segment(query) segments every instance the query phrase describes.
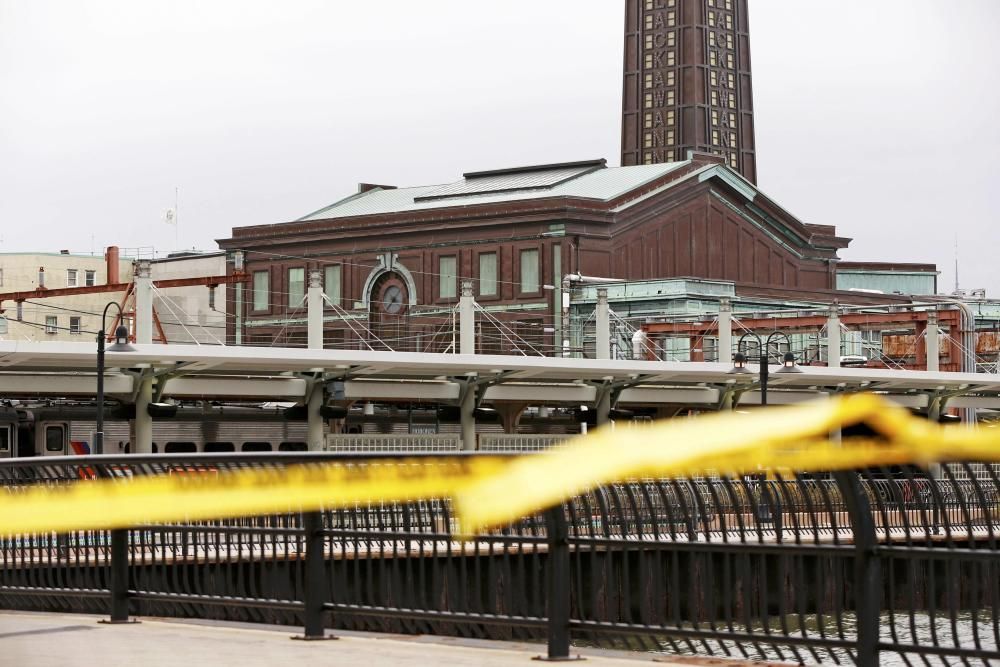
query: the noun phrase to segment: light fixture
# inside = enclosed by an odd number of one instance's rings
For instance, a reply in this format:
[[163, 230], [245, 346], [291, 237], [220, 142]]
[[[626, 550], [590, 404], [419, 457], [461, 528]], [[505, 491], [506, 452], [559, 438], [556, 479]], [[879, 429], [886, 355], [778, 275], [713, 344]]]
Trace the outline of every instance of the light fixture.
[[365, 402], [363, 409], [363, 414], [366, 416], [373, 416], [375, 413], [375, 405], [371, 402]]
[[106, 348], [106, 351], [111, 352], [132, 352], [136, 349], [129, 344], [129, 333], [127, 327], [123, 325], [120, 325], [116, 328], [114, 337], [115, 341], [114, 343]]
[[548, 418], [550, 414], [550, 409], [546, 406], [540, 406], [538, 409], [538, 418]]
[[795, 355], [791, 352], [786, 352], [783, 358], [783, 367], [773, 372], [778, 373], [801, 373], [803, 372], [800, 367], [796, 364]]
[[747, 366], [747, 359], [745, 355], [741, 353], [736, 353], [733, 357], [734, 366], [727, 372], [730, 374], [747, 374], [751, 373], [750, 369]]

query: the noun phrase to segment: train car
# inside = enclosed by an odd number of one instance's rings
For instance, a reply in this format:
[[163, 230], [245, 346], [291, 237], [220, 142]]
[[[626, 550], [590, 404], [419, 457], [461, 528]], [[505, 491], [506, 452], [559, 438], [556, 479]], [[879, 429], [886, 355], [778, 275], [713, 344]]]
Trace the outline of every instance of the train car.
[[[180, 406], [168, 416], [153, 417], [153, 453], [199, 453], [307, 451], [307, 427], [302, 408], [283, 405], [220, 405], [206, 404]], [[96, 407], [86, 404], [48, 404], [0, 409], [0, 458], [92, 454], [96, 422]], [[372, 406], [360, 405], [340, 410], [343, 417], [329, 422], [329, 432], [356, 435], [442, 434], [456, 435], [461, 431], [454, 409], [427, 404], [380, 404]], [[552, 411], [542, 415], [534, 410], [525, 413], [518, 428], [519, 434], [570, 435], [580, 431], [579, 417], [572, 411]], [[127, 454], [132, 452], [133, 433], [127, 410], [110, 408], [105, 411], [103, 453], [108, 454]], [[481, 434], [504, 433], [499, 417], [490, 409], [483, 409], [478, 417], [477, 431]]]

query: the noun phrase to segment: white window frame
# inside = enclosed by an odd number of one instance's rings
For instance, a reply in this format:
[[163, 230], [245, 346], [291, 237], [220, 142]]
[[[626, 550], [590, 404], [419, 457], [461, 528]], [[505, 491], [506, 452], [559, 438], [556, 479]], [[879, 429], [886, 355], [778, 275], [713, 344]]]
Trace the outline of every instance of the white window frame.
[[96, 285], [96, 270], [85, 270], [85, 286], [92, 286]]
[[[444, 299], [456, 298], [458, 295], [458, 255], [443, 255], [438, 258], [439, 286], [439, 298]], [[448, 273], [444, 266], [445, 261], [449, 261], [454, 264]]]
[[78, 269], [67, 269], [67, 287], [75, 287], [79, 286]]
[[[263, 270], [259, 271], [254, 271], [252, 275], [251, 294], [251, 305], [252, 311], [261, 312], [269, 310], [270, 290], [270, 270]], [[264, 286], [258, 287], [258, 277], [262, 280]], [[258, 307], [259, 303], [264, 307]], [[260, 302], [257, 301], [259, 296]]]
[[46, 315], [45, 318], [45, 326], [44, 330], [46, 334], [52, 335], [58, 333], [58, 316], [52, 315]]
[[342, 300], [343, 271], [341, 264], [333, 264], [324, 266], [324, 292], [331, 303], [337, 306], [342, 306]]
[[70, 316], [69, 321], [69, 333], [73, 335], [80, 335], [82, 332], [82, 318], [79, 316]]
[[[288, 308], [293, 309], [302, 307], [306, 294], [306, 271], [304, 267], [289, 267], [287, 270], [287, 302]], [[301, 278], [293, 281], [293, 272], [301, 272]], [[294, 281], [300, 287], [294, 292], [292, 287]]]

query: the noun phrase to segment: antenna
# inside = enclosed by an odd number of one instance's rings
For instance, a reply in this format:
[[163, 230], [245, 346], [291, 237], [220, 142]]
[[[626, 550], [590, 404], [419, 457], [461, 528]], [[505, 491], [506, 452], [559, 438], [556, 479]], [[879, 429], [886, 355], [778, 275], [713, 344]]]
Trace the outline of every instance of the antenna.
[[959, 270], [958, 247], [958, 235], [956, 231], [955, 235], [954, 248], [955, 279], [955, 286], [954, 293], [957, 295], [959, 292]]

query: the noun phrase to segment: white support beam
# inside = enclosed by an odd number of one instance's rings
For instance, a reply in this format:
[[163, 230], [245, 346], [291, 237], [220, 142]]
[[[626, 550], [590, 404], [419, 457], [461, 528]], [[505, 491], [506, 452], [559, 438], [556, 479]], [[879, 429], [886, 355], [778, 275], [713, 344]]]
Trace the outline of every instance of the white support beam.
[[940, 357], [938, 315], [936, 311], [929, 311], [927, 314], [927, 324], [925, 332], [926, 358], [926, 370], [930, 372], [938, 372], [940, 369]]
[[596, 388], [592, 385], [562, 385], [540, 384], [534, 385], [512, 384], [490, 385], [485, 392], [484, 401], [512, 401], [547, 404], [552, 403], [565, 403], [579, 405], [593, 403], [596, 399]]
[[435, 382], [431, 381], [374, 381], [350, 380], [345, 383], [344, 389], [345, 399], [350, 400], [375, 400], [440, 401], [456, 401], [460, 396], [460, 383], [448, 381]]
[[273, 379], [238, 377], [206, 377], [187, 376], [171, 378], [164, 394], [176, 398], [198, 398], [202, 399], [223, 398], [242, 398], [251, 400], [278, 401], [301, 401], [306, 391], [306, 380], [298, 378], [277, 378]]
[[[96, 375], [81, 375], [46, 373], [47, 374], [15, 375], [0, 374], [0, 395], [37, 395], [72, 396], [83, 395], [92, 397], [96, 395]], [[134, 381], [132, 376], [120, 375], [105, 375], [105, 392], [106, 396], [127, 395], [131, 396], [134, 390]]]
[[721, 397], [719, 389], [706, 387], [702, 388], [697, 387], [687, 388], [680, 387], [668, 388], [641, 387], [624, 388], [619, 397], [619, 404], [631, 405], [636, 404], [695, 404], [712, 405], [717, 404]]
[[827, 324], [827, 356], [828, 354], [827, 366], [831, 368], [839, 368], [841, 357], [841, 334], [839, 312], [839, 307], [835, 304], [830, 309]]
[[475, 354], [475, 303], [472, 288], [473, 285], [471, 281], [463, 281], [460, 301], [459, 306], [460, 354], [467, 355], [471, 355]]
[[721, 297], [718, 318], [718, 355], [717, 362], [727, 364], [732, 363], [732, 308], [730, 299]]
[[153, 298], [153, 287], [149, 260], [138, 260], [136, 264], [136, 274], [134, 278], [136, 315], [135, 332], [135, 339], [138, 344], [152, 344], [153, 326], [152, 308]]
[[608, 291], [606, 287], [597, 287], [597, 299], [595, 315], [596, 335], [596, 342], [595, 355], [597, 359], [610, 359], [610, 310], [608, 302]]
[[[310, 272], [307, 299], [307, 345], [310, 350], [323, 350], [323, 289], [321, 285], [321, 274], [317, 269]], [[309, 451], [324, 451], [326, 424], [320, 413], [321, 408], [324, 404], [325, 400], [323, 383], [316, 381], [309, 389], [307, 404], [307, 444]]]
[[153, 421], [147, 409], [152, 401], [153, 383], [153, 377], [144, 377], [138, 380], [139, 385], [135, 403], [134, 438], [131, 451], [137, 454], [151, 454], [153, 438]]

